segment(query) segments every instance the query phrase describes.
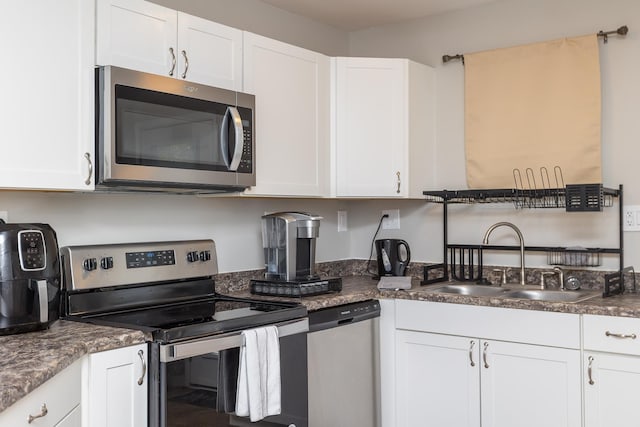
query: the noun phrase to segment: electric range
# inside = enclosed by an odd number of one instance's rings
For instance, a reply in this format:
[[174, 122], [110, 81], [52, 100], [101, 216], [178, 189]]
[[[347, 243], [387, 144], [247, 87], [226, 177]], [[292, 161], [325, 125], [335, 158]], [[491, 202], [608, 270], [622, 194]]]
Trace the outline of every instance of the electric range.
[[[235, 395], [239, 350], [242, 344], [241, 331], [267, 325], [276, 325], [280, 339], [282, 398], [282, 414], [265, 418], [265, 425], [292, 425], [303, 427], [307, 425], [306, 336], [308, 329], [307, 311], [303, 304], [234, 297], [216, 293], [214, 277], [218, 272], [215, 242], [211, 240], [72, 246], [61, 248], [63, 272], [63, 310], [64, 319], [144, 331], [149, 335], [149, 426], [178, 427], [185, 425], [220, 426], [242, 425], [242, 419], [234, 415]], [[185, 412], [194, 414], [193, 418], [183, 416]]]

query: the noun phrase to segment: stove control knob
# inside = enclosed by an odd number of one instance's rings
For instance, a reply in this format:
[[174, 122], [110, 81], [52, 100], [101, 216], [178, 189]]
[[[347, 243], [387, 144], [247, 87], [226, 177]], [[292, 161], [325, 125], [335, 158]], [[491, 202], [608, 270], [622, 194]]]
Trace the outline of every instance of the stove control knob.
[[197, 251], [191, 251], [187, 253], [187, 260], [190, 264], [199, 260], [199, 255]]
[[100, 264], [101, 268], [105, 270], [113, 268], [113, 257], [103, 257], [102, 259], [101, 257]]
[[201, 251], [199, 254], [199, 260], [205, 262], [211, 260], [211, 252], [208, 250], [204, 251]]
[[85, 271], [92, 271], [97, 269], [97, 262], [96, 258], [88, 258], [83, 260], [83, 267]]

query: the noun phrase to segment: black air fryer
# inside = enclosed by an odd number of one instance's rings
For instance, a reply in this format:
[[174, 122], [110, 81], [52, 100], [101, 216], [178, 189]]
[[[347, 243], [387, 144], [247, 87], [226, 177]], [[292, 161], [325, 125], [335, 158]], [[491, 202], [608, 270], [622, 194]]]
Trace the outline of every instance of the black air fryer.
[[59, 317], [60, 295], [60, 270], [58, 246], [55, 232], [48, 224], [10, 224], [0, 223], [0, 335], [6, 335], [46, 329]]

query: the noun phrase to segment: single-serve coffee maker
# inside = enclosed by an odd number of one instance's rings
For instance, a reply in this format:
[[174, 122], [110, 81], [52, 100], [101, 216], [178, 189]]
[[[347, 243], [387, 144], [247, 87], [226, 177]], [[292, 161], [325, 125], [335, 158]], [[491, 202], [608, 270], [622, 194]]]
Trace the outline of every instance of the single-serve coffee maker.
[[45, 329], [59, 317], [60, 301], [60, 270], [58, 244], [54, 230], [48, 224], [10, 224], [0, 223], [0, 335], [6, 335]]
[[266, 273], [264, 277], [268, 279], [290, 281], [316, 279], [315, 269], [316, 239], [319, 235], [320, 221], [322, 217], [306, 213], [296, 212], [280, 212], [262, 216], [262, 234]]
[[376, 252], [377, 254], [378, 274], [380, 277], [385, 276], [404, 276], [411, 257], [409, 245], [406, 241], [399, 239], [381, 239], [375, 241]]
[[262, 216], [262, 237], [265, 262], [265, 272], [264, 279], [251, 280], [251, 292], [255, 294], [289, 296], [306, 296], [341, 290], [341, 280], [337, 278], [321, 278], [316, 272], [316, 240], [319, 236], [320, 221], [322, 217], [312, 214], [300, 212], [278, 212]]

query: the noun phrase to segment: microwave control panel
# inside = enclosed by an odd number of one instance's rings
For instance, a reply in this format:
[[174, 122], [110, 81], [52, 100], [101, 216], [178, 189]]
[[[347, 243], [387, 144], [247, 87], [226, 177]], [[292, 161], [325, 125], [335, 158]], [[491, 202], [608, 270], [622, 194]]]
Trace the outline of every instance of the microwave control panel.
[[243, 149], [240, 163], [236, 172], [243, 173], [252, 173], [253, 151], [252, 120], [243, 118], [252, 116], [252, 110], [245, 108], [237, 107], [243, 120], [242, 119], [243, 131]]

